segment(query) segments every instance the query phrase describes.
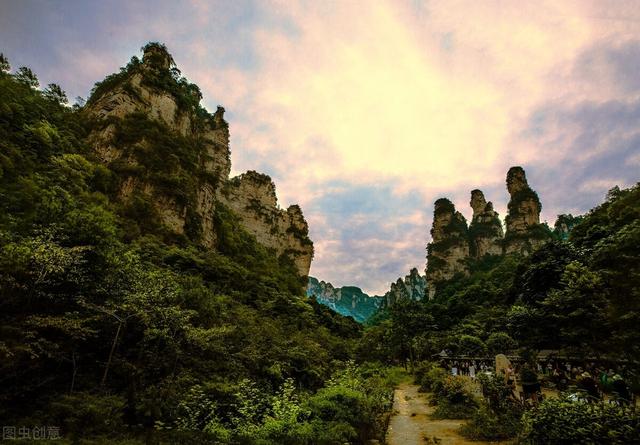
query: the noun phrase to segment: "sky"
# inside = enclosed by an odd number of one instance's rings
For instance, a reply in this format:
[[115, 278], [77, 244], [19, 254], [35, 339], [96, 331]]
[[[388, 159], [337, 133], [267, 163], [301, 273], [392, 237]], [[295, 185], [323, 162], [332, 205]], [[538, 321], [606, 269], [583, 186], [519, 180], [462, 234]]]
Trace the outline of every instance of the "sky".
[[521, 164], [543, 204], [541, 219], [553, 224], [558, 213], [582, 214], [602, 201], [609, 188], [631, 186], [640, 179], [640, 0], [553, 0], [263, 1], [150, 0], [133, 2], [121, 0], [0, 0], [0, 48], [14, 67], [30, 66], [43, 84], [58, 82], [70, 97], [87, 97], [92, 85], [125, 64], [147, 41], [165, 42], [184, 76], [201, 87], [208, 110], [223, 104], [230, 125], [233, 175], [250, 169], [268, 173], [275, 181], [280, 205], [301, 204], [316, 251], [310, 274], [339, 286], [355, 285], [372, 294], [383, 294], [391, 283], [414, 267], [423, 272], [435, 199], [448, 196], [468, 219], [470, 190], [481, 188], [503, 218], [508, 200], [504, 179], [509, 166]]

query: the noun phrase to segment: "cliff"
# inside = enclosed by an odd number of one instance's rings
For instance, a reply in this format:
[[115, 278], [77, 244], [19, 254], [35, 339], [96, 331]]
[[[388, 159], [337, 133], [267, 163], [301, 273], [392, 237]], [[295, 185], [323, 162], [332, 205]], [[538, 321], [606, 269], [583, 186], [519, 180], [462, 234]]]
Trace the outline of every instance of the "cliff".
[[231, 167], [228, 124], [224, 118], [224, 108], [220, 107], [212, 115], [199, 105], [202, 96], [198, 87], [183, 78], [163, 44], [152, 43], [144, 47], [142, 62], [136, 56], [120, 72], [107, 77], [94, 88], [84, 111], [94, 122], [89, 139], [97, 157], [120, 175], [114, 192], [116, 199], [122, 203], [124, 213], [136, 214], [138, 220], [141, 212], [156, 225], [156, 230], [178, 240], [182, 237], [197, 241], [205, 248], [217, 249], [216, 213], [223, 206], [232, 211], [243, 228], [256, 237], [259, 243], [292, 260], [300, 276], [307, 277], [313, 255], [313, 244], [308, 236], [308, 226], [299, 206], [293, 205], [285, 210], [279, 207], [274, 184], [268, 176], [251, 171], [234, 178], [228, 178]]

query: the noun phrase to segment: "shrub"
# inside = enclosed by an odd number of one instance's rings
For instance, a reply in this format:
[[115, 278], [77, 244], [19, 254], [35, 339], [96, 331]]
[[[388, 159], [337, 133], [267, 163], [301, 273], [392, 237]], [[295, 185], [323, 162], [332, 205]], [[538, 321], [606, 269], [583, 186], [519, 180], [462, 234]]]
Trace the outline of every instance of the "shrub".
[[86, 437], [98, 435], [107, 435], [118, 434], [123, 430], [122, 411], [125, 404], [124, 399], [118, 396], [96, 395], [88, 393], [75, 393], [70, 395], [64, 395], [50, 404], [50, 413], [53, 424], [61, 426], [63, 435], [69, 433], [73, 436], [78, 435]]
[[467, 382], [462, 377], [456, 376], [447, 376], [442, 380], [435, 384], [433, 401], [436, 405], [436, 409], [433, 414], [433, 418], [439, 418], [462, 419], [470, 418], [478, 405], [473, 395], [467, 387]]
[[514, 437], [519, 433], [521, 426], [520, 417], [520, 412], [508, 412], [500, 414], [496, 414], [486, 403], [482, 403], [478, 409], [473, 414], [469, 422], [462, 426], [460, 430], [461, 434], [471, 439], [478, 440], [495, 440], [506, 439]]
[[640, 436], [640, 418], [637, 413], [625, 408], [603, 402], [599, 403], [589, 403], [569, 400], [565, 398], [558, 399], [547, 399], [536, 408], [526, 413], [523, 418], [523, 437], [526, 442], [532, 444], [580, 443], [587, 444], [624, 444], [637, 443]]
[[469, 438], [479, 440], [494, 440], [515, 437], [521, 429], [522, 406], [511, 397], [512, 392], [503, 379], [497, 376], [489, 376], [485, 374], [479, 374], [478, 380], [482, 388], [484, 399], [468, 423], [461, 428], [461, 433]]
[[447, 371], [442, 368], [435, 363], [427, 362], [423, 362], [416, 367], [415, 374], [416, 382], [420, 387], [420, 391], [427, 392], [435, 391], [441, 387], [444, 380], [448, 375]]

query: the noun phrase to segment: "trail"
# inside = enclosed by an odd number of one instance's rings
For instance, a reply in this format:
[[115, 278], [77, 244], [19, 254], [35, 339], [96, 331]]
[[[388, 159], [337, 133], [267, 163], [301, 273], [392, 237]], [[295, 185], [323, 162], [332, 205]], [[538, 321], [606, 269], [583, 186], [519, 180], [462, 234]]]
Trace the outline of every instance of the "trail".
[[435, 407], [429, 407], [426, 394], [419, 393], [417, 385], [403, 383], [398, 386], [394, 393], [394, 414], [390, 422], [386, 439], [388, 445], [424, 445], [429, 444], [452, 445], [481, 445], [496, 444], [501, 442], [491, 442], [471, 441], [458, 434], [457, 429], [466, 421], [462, 420], [433, 419], [429, 418]]

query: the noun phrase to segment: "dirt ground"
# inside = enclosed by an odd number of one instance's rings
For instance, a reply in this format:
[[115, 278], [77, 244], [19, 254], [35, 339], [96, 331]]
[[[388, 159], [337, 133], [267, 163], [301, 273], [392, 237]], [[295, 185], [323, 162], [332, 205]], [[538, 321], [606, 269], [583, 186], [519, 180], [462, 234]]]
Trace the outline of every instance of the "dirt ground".
[[429, 444], [452, 445], [473, 445], [506, 444], [506, 442], [489, 442], [471, 441], [461, 436], [457, 431], [465, 420], [431, 419], [430, 416], [434, 409], [428, 405], [428, 394], [418, 393], [418, 386], [408, 383], [403, 383], [394, 391], [394, 414], [391, 419], [386, 438], [388, 445], [425, 445]]

